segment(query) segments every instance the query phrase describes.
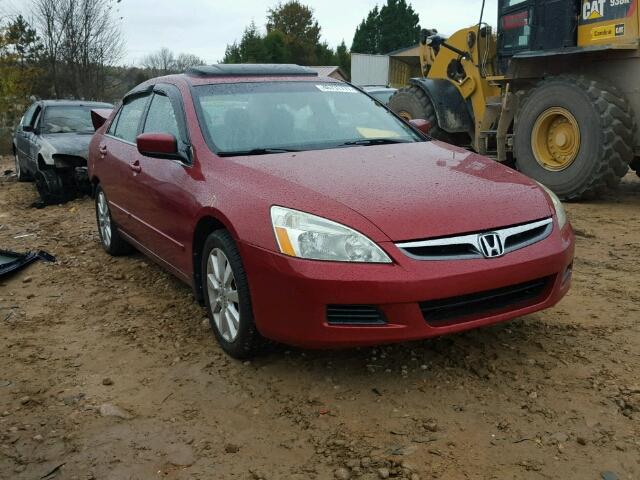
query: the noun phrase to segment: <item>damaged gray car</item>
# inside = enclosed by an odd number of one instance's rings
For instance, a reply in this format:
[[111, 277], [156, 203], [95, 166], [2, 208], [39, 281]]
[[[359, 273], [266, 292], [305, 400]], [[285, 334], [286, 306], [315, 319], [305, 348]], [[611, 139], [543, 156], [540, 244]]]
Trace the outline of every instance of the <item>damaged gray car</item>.
[[88, 193], [89, 187], [87, 168], [88, 146], [94, 131], [91, 110], [108, 110], [114, 107], [109, 103], [63, 100], [43, 100], [34, 103], [27, 109], [16, 130], [13, 139], [13, 152], [15, 160], [15, 170], [19, 181], [34, 181], [43, 202], [47, 204], [63, 202], [80, 194]]

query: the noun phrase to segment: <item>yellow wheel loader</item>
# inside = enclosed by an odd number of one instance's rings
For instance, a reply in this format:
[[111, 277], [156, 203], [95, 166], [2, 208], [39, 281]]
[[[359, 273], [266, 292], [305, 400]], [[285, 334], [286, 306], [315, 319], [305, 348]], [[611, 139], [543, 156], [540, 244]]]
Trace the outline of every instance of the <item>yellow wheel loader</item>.
[[640, 138], [636, 115], [640, 114], [640, 11], [637, 0], [499, 0], [497, 32], [480, 20], [480, 24], [459, 31], [446, 39], [438, 36], [436, 31], [423, 30], [420, 41], [422, 77], [411, 79], [409, 86], [398, 91], [390, 100], [390, 108], [405, 119], [424, 118], [433, 124], [431, 133], [434, 138], [470, 148], [512, 166], [549, 187], [564, 200], [594, 198], [609, 187], [615, 187], [631, 166], [640, 176]]

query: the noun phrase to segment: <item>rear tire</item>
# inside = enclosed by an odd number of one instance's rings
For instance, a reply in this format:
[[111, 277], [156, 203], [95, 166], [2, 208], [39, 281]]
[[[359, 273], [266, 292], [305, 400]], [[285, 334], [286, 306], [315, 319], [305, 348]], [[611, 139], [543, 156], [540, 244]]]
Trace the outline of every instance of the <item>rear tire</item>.
[[414, 119], [423, 119], [429, 121], [432, 126], [428, 134], [435, 139], [450, 143], [454, 143], [454, 137], [440, 128], [438, 124], [435, 109], [430, 99], [422, 89], [414, 85], [412, 85], [401, 89], [392, 96], [389, 102], [389, 108], [395, 113], [407, 121]]
[[[526, 96], [516, 119], [514, 150], [517, 170], [539, 181], [552, 190], [563, 200], [577, 200], [597, 197], [609, 188], [615, 188], [627, 172], [633, 156], [635, 125], [626, 100], [616, 88], [592, 79], [568, 76], [549, 79], [542, 82]], [[566, 162], [551, 160], [540, 153], [544, 135], [536, 135], [536, 131], [545, 132], [539, 129], [540, 121], [553, 110], [569, 113], [570, 123], [574, 122], [578, 130], [579, 150], [565, 158]], [[566, 130], [559, 129], [559, 133], [562, 143], [566, 141]], [[551, 143], [553, 136], [552, 130], [548, 130]], [[539, 152], [534, 154], [534, 148]]]
[[31, 177], [23, 167], [18, 155], [14, 150], [14, 157], [15, 169], [16, 175], [18, 182], [26, 182], [31, 180]]
[[239, 252], [233, 239], [227, 230], [216, 230], [208, 236], [203, 247], [201, 266], [202, 289], [211, 327], [222, 349], [233, 358], [240, 359], [252, 357], [261, 351], [265, 344], [265, 340], [256, 329], [247, 277]]
[[106, 195], [98, 184], [95, 193], [96, 219], [100, 241], [103, 248], [110, 256], [121, 256], [129, 253], [133, 251], [133, 247], [124, 240], [119, 231], [111, 216], [108, 201]]

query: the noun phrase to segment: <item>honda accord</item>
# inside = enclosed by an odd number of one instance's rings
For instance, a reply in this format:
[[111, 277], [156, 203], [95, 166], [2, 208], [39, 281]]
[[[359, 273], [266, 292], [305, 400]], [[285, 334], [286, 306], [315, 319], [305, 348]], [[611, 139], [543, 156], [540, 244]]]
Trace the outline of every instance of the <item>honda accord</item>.
[[515, 171], [480, 155], [428, 138], [426, 121], [407, 123], [357, 88], [295, 65], [213, 65], [147, 81], [130, 92], [108, 118], [103, 118], [90, 146], [89, 173], [94, 187], [98, 230], [103, 248], [111, 255], [122, 255], [134, 247], [189, 284], [208, 312], [212, 329], [223, 350], [238, 359], [256, 353], [267, 339], [308, 348], [346, 347], [415, 340], [494, 324], [553, 306], [567, 293], [571, 283], [574, 237], [561, 203], [551, 191]]

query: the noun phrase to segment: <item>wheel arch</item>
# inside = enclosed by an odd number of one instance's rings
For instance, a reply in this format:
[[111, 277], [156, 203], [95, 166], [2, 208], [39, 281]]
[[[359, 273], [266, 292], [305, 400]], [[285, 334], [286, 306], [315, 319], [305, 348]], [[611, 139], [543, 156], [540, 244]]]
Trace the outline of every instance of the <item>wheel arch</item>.
[[236, 233], [228, 219], [218, 212], [205, 212], [196, 223], [194, 230], [192, 241], [193, 282], [193, 286], [194, 294], [199, 303], [204, 303], [204, 297], [201, 282], [202, 274], [201, 269], [202, 253], [205, 242], [208, 236], [213, 232], [217, 230], [223, 229], [228, 231], [236, 242], [238, 238]]
[[94, 174], [94, 175], [91, 176], [89, 180], [91, 188], [91, 198], [95, 198], [96, 191], [98, 186], [101, 182], [98, 176]]
[[43, 152], [39, 152], [37, 156], [37, 166], [38, 170], [43, 170], [50, 169], [54, 168], [54, 166], [46, 163], [46, 162], [42, 153]]
[[423, 90], [430, 100], [434, 108], [439, 127], [443, 130], [449, 133], [469, 133], [474, 131], [474, 122], [466, 102], [458, 90], [450, 81], [445, 79], [415, 78], [410, 80], [410, 84], [414, 85]]

